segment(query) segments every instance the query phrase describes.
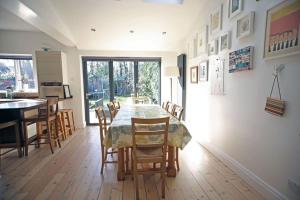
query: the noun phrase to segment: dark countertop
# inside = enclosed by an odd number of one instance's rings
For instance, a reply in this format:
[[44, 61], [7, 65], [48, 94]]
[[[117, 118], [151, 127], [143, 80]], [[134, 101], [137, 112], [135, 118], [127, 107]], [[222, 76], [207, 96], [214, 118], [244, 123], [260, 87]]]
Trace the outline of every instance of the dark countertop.
[[41, 105], [46, 103], [46, 101], [45, 100], [37, 99], [36, 100], [32, 99], [0, 99], [0, 110], [20, 109], [32, 108], [37, 107]]

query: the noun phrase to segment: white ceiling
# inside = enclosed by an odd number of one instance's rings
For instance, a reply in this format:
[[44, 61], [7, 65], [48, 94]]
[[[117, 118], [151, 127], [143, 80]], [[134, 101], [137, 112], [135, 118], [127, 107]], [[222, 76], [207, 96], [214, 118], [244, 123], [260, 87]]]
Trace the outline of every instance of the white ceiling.
[[29, 24], [23, 20], [5, 9], [1, 7], [0, 8], [0, 29], [3, 30], [14, 30], [31, 31], [38, 31], [38, 29], [33, 26]]
[[[26, 5], [37, 14], [38, 23], [34, 19], [28, 20], [29, 23], [58, 40], [62, 37], [58, 33], [55, 36], [49, 29], [55, 29], [60, 33], [79, 49], [94, 50], [132, 50], [155, 51], [176, 51], [181, 48], [182, 41], [188, 33], [198, 16], [205, 0], [184, 0], [183, 5], [169, 4], [148, 3], [141, 0], [45, 0], [41, 1], [29, 0], [10, 0]], [[16, 13], [12, 5], [6, 7], [12, 12]], [[95, 28], [97, 32], [92, 32], [90, 28]], [[43, 27], [38, 27], [43, 20]], [[134, 30], [133, 34], [129, 33], [130, 30]], [[164, 31], [168, 34], [162, 35]]]

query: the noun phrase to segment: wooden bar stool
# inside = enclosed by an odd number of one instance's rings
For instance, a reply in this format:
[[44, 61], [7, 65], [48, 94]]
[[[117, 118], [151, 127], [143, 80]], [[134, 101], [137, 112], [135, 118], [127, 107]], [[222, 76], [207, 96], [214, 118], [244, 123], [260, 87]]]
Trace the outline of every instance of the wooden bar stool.
[[60, 109], [61, 114], [62, 118], [63, 127], [66, 135], [72, 135], [75, 130], [75, 126], [73, 110], [71, 109]]

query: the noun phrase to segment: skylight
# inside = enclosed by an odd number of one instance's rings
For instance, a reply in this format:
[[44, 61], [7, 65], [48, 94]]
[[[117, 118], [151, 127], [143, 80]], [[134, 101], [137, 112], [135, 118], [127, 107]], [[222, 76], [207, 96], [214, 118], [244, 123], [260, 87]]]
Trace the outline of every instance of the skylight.
[[150, 3], [154, 3], [169, 4], [183, 4], [183, 1], [185, 0], [143, 0], [145, 2]]

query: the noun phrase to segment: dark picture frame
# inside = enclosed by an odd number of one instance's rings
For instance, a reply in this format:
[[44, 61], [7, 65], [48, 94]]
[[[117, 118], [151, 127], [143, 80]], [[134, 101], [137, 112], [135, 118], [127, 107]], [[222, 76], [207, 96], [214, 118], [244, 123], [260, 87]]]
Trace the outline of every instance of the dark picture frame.
[[193, 66], [195, 67], [191, 67], [190, 70], [190, 79], [191, 83], [198, 83], [198, 66]]
[[69, 85], [65, 85], [67, 84], [63, 85], [64, 97], [65, 99], [74, 97], [71, 95], [71, 94]]

